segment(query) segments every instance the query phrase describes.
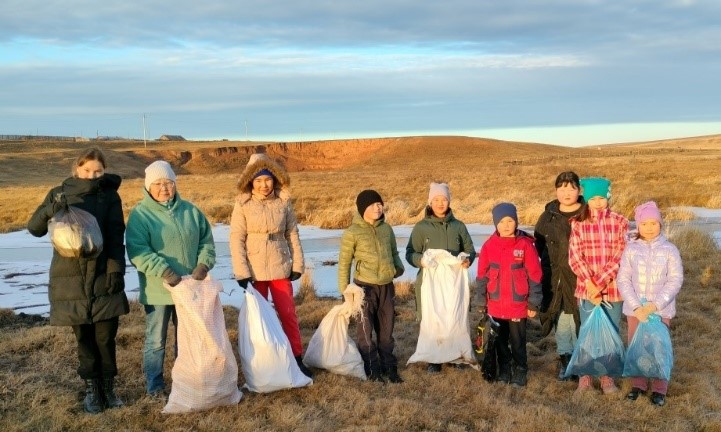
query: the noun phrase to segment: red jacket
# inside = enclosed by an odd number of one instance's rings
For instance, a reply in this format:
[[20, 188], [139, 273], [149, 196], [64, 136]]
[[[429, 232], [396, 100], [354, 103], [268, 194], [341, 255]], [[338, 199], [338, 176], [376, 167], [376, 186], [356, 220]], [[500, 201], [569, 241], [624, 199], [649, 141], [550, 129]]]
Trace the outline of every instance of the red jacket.
[[495, 318], [506, 319], [518, 319], [527, 318], [527, 309], [538, 310], [542, 299], [542, 271], [539, 258], [532, 237], [523, 231], [517, 229], [515, 237], [500, 237], [496, 231], [483, 245], [480, 249], [477, 280], [479, 284], [478, 293], [480, 304], [488, 307], [488, 313]]

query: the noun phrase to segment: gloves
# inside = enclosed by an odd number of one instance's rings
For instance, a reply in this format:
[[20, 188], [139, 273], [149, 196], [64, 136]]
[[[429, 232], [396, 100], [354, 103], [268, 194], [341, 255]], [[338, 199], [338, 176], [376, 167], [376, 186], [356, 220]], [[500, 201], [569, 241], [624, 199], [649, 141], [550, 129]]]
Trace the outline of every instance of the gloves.
[[107, 290], [109, 294], [115, 294], [124, 291], [125, 286], [124, 275], [119, 272], [112, 272], [107, 274]]
[[68, 206], [65, 195], [63, 193], [59, 193], [54, 197], [54, 201], [48, 204], [45, 209], [48, 219], [52, 218], [53, 216], [61, 210], [67, 210]]
[[398, 278], [399, 277], [404, 273], [404, 269], [402, 268], [397, 268], [394, 275], [394, 278]]
[[173, 287], [177, 285], [181, 282], [181, 277], [174, 272], [173, 271], [173, 270], [168, 267], [164, 271], [161, 276], [164, 280], [169, 286]]
[[300, 279], [302, 275], [300, 272], [298, 272], [292, 271], [289, 277], [290, 281], [294, 281]]
[[241, 288], [246, 289], [248, 288], [248, 284], [251, 280], [251, 278], [246, 278], [237, 280], [236, 281]]
[[205, 264], [198, 264], [192, 272], [191, 276], [195, 280], [202, 280], [206, 279], [209, 269]]

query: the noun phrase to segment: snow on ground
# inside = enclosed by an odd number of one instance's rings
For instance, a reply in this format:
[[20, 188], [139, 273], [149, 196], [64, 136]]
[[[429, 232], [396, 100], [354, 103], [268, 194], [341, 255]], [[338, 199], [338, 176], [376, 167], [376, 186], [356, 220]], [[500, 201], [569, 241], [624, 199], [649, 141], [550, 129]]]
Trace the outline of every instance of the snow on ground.
[[[0, 308], [10, 308], [20, 312], [46, 315], [49, 310], [47, 294], [48, 271], [52, 254], [52, 247], [47, 236], [40, 238], [33, 237], [25, 230], [0, 235]], [[300, 226], [300, 235], [305, 255], [307, 269], [311, 272], [318, 295], [340, 297], [337, 288], [337, 263], [340, 240], [343, 230], [327, 230], [309, 226]], [[225, 290], [221, 295], [221, 302], [238, 307], [243, 297], [233, 277], [228, 245], [229, 225], [217, 225], [213, 230], [216, 245], [217, 263], [210, 275], [223, 283]], [[721, 210], [692, 207], [678, 207], [696, 214], [696, 219], [688, 222], [674, 223], [674, 226], [690, 225], [699, 227], [712, 233], [717, 242], [721, 245]], [[405, 248], [412, 229], [411, 225], [393, 226], [398, 242], [399, 253], [407, 271], [399, 280], [413, 280], [418, 270], [405, 263]], [[491, 225], [467, 224], [477, 251], [493, 230]], [[128, 297], [135, 300], [138, 296], [138, 281], [136, 269], [128, 262], [125, 278]], [[475, 263], [469, 270], [471, 277], [475, 277], [476, 268]], [[530, 232], [533, 227], [521, 227]], [[299, 282], [294, 283], [296, 290]]]

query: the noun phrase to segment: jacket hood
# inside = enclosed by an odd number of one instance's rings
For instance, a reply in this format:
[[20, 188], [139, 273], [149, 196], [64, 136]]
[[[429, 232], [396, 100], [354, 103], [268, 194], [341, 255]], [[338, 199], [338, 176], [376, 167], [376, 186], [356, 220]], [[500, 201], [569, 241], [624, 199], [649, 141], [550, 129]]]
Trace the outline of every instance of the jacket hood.
[[274, 188], [276, 192], [287, 188], [290, 184], [290, 178], [287, 171], [282, 165], [271, 159], [265, 153], [254, 153], [250, 158], [245, 168], [239, 178], [237, 184], [238, 190], [242, 193], [250, 193], [252, 190], [252, 182], [255, 174], [264, 169], [270, 171], [274, 178]]
[[[545, 210], [551, 212], [560, 213], [560, 203], [558, 199], [548, 202], [545, 206]], [[582, 195], [579, 195], [577, 202], [581, 204], [585, 204], [585, 201]]]
[[362, 215], [356, 211], [353, 217], [352, 224], [355, 224], [363, 226], [371, 226], [376, 227], [385, 221], [385, 214], [382, 214], [380, 218], [375, 223], [371, 224], [369, 223], [364, 219]]
[[430, 206], [426, 206], [425, 211], [425, 219], [427, 219], [431, 221], [439, 221], [450, 222], [450, 221], [455, 219], [452, 209], [449, 206], [448, 210], [446, 214], [443, 218], [439, 218], [434, 215], [432, 210]]
[[107, 190], [111, 190], [118, 191], [122, 181], [121, 177], [115, 174], [109, 174], [107, 173], [95, 179], [82, 179], [75, 177], [70, 177], [63, 181], [62, 187], [64, 192], [69, 195], [80, 195], [97, 191], [102, 189]]

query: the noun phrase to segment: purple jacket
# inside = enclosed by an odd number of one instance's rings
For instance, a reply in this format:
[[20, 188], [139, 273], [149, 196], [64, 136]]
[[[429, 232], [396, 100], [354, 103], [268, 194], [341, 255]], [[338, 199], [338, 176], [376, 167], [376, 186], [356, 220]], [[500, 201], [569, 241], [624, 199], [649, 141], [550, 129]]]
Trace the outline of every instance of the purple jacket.
[[623, 299], [623, 313], [629, 316], [633, 315], [633, 310], [641, 306], [641, 298], [654, 303], [660, 316], [671, 319], [676, 315], [675, 299], [683, 283], [683, 268], [678, 249], [661, 234], [651, 242], [639, 239], [633, 240], [628, 243], [623, 253], [617, 279], [617, 285]]

